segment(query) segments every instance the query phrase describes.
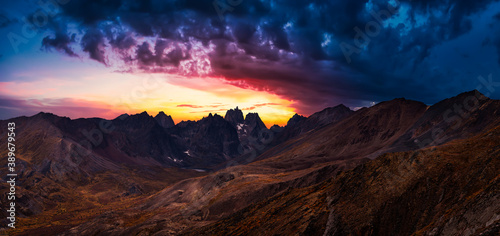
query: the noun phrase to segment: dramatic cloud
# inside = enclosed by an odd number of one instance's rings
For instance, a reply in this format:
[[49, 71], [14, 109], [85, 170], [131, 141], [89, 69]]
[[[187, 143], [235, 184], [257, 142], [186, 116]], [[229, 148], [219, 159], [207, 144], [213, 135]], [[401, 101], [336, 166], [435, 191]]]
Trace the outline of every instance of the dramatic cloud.
[[136, 54], [136, 58], [141, 68], [146, 69], [156, 66], [161, 67], [165, 67], [169, 66], [178, 67], [181, 61], [189, 59], [189, 54], [185, 53], [179, 46], [174, 43], [168, 43], [167, 41], [159, 39], [156, 43], [154, 47], [154, 52], [150, 50], [151, 47], [148, 42], [144, 42], [140, 45], [137, 46]]
[[202, 108], [219, 108], [223, 107], [225, 109], [220, 109], [222, 110], [226, 110], [225, 107], [229, 107], [228, 106], [227, 104], [216, 104], [200, 106], [201, 105], [184, 104], [180, 104], [176, 106], [178, 107], [182, 107], [197, 108], [195, 109]]
[[75, 57], [79, 56], [69, 47], [71, 43], [75, 42], [75, 35], [74, 33], [71, 37], [66, 34], [63, 34], [59, 32], [57, 32], [54, 38], [48, 36], [42, 39], [42, 47], [43, 47], [48, 50], [51, 48], [53, 48], [57, 50], [65, 53], [70, 56]]
[[[106, 65], [126, 67], [123, 71], [139, 71], [155, 73], [174, 73], [186, 75], [220, 77], [235, 86], [273, 93], [294, 101], [294, 106], [301, 114], [309, 114], [325, 107], [342, 103], [354, 107], [377, 101], [404, 96], [430, 103], [466, 90], [473, 90], [478, 83], [470, 77], [492, 72], [473, 64], [462, 63], [450, 66], [436, 57], [449, 56], [446, 48], [482, 24], [497, 22], [498, 17], [490, 17], [488, 23], [478, 17], [499, 4], [494, 0], [476, 1], [459, 0], [455, 1], [430, 0], [426, 1], [395, 0], [309, 1], [245, 1], [212, 1], [184, 0], [159, 1], [153, 0], [138, 1], [130, 0], [97, 0], [93, 1], [73, 0], [63, 5], [58, 24], [65, 22], [77, 27], [76, 33], [54, 24], [54, 36], [45, 37], [41, 43], [45, 49], [53, 48], [70, 56], [77, 56], [70, 46], [74, 42], [92, 59]], [[487, 38], [491, 32], [482, 31], [476, 37], [485, 37], [475, 47], [500, 47], [498, 37]], [[472, 53], [467, 55], [470, 61], [487, 60]]]
[[242, 108], [242, 110], [248, 111], [253, 110], [259, 107], [270, 106], [279, 105], [281, 104], [273, 103], [262, 103], [258, 104], [254, 104], [253, 106]]
[[84, 52], [88, 52], [90, 58], [102, 63], [106, 65], [107, 64], [107, 60], [105, 55], [105, 51], [104, 49], [106, 46], [103, 33], [100, 30], [91, 28], [85, 34], [81, 40], [81, 45]]

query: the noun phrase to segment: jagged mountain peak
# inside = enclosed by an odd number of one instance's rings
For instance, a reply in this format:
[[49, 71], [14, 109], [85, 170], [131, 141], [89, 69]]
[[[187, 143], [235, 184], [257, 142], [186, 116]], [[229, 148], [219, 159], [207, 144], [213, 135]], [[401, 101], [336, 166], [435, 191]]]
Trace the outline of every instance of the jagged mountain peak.
[[[343, 104], [339, 104], [339, 105], [333, 107], [329, 107], [325, 108], [322, 110], [313, 114], [328, 112], [337, 111], [352, 112], [352, 110], [348, 107]], [[310, 117], [313, 115], [309, 116]]]
[[174, 126], [175, 126], [175, 124], [171, 116], [170, 115], [166, 115], [163, 111], [160, 111], [154, 118], [162, 127], [166, 128], [170, 128]]
[[381, 109], [392, 109], [398, 107], [417, 106], [421, 107], [419, 106], [427, 107], [427, 105], [422, 102], [418, 101], [411, 100], [404, 98], [397, 98], [387, 101], [385, 101], [378, 103], [372, 107], [370, 108]]
[[48, 112], [40, 112], [34, 115], [35, 116], [57, 116], [55, 114]]
[[303, 116], [296, 113], [288, 120], [287, 125], [288, 126], [293, 126], [304, 120], [308, 119], [307, 118]]
[[308, 117], [308, 121], [311, 123], [317, 124], [321, 126], [324, 125], [337, 121], [353, 113], [354, 111], [342, 104], [340, 104], [334, 107], [330, 107], [326, 108], [319, 112], [317, 112]]
[[274, 125], [270, 127], [270, 129], [274, 129], [283, 128], [283, 127], [276, 124], [274, 124]]
[[261, 119], [258, 113], [248, 113], [245, 118], [244, 123], [245, 125], [252, 126], [256, 126], [260, 127], [267, 128]]
[[475, 96], [479, 98], [488, 99], [490, 98], [486, 96], [482, 93], [476, 89], [470, 91], [468, 91], [461, 93], [454, 97], [471, 96]]
[[255, 112], [250, 112], [245, 116], [245, 120], [248, 119], [259, 118], [260, 120], [259, 114]]
[[39, 113], [31, 117], [33, 118], [41, 120], [44, 120], [53, 123], [63, 120], [70, 121], [68, 120], [72, 120], [68, 117], [64, 116], [59, 116], [55, 114], [51, 113], [43, 112], [39, 112]]
[[122, 114], [115, 118], [115, 120], [123, 120], [129, 117], [130, 115], [127, 113], [123, 113], [125, 114]]
[[55, 114], [48, 112], [40, 112], [35, 115], [32, 117], [46, 118], [44, 119], [51, 118], [69, 118], [64, 116], [59, 116]]
[[349, 109], [350, 111], [350, 108], [349, 108], [343, 104], [340, 104], [338, 105], [332, 108], [334, 108]]
[[227, 122], [223, 117], [216, 113], [212, 114], [213, 113], [209, 113], [209, 115], [205, 117], [204, 117], [200, 120], [193, 123], [204, 123], [202, 124], [209, 123], [225, 123]]
[[227, 111], [224, 118], [235, 127], [239, 124], [244, 123], [244, 120], [243, 113], [237, 106], [235, 109], [231, 109], [227, 110]]
[[281, 132], [284, 128], [284, 126], [280, 126], [276, 124], [272, 126], [268, 129], [271, 131], [275, 133], [277, 133]]
[[155, 118], [147, 113], [146, 111], [143, 112], [126, 116], [121, 116], [120, 115], [121, 119], [118, 118], [114, 120], [120, 122], [122, 122], [121, 121], [126, 123], [131, 126], [136, 127], [141, 127], [144, 125], [153, 126], [151, 125], [157, 124], [157, 122]]
[[123, 120], [132, 118], [136, 119], [141, 118], [147, 118], [145, 117], [154, 118], [148, 114], [147, 111], [142, 111], [144, 112], [129, 115], [129, 114], [126, 113], [121, 115], [117, 117], [117, 119], [119, 118]]
[[137, 119], [153, 119], [153, 117], [146, 112], [148, 111], [143, 111], [143, 112], [135, 114], [129, 116], [128, 119], [132, 118]]
[[216, 113], [213, 114], [211, 113], [210, 112], [208, 116], [203, 118], [202, 120], [205, 119], [209, 118], [218, 119], [224, 119], [223, 117]]
[[474, 89], [474, 90], [461, 93], [453, 97], [445, 99], [433, 105], [435, 107], [436, 107], [442, 104], [460, 103], [469, 102], [476, 102], [476, 101], [480, 102], [484, 102], [489, 100], [491, 99], [480, 92], [478, 90]]

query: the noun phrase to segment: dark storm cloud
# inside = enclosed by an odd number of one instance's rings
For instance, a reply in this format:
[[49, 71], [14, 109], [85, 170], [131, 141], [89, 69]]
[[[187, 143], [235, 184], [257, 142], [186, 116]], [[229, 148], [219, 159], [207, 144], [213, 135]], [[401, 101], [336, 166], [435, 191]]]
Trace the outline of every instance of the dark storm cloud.
[[467, 17], [476, 12], [486, 10], [489, 4], [496, 1], [487, 0], [477, 1], [468, 1], [464, 0], [451, 2], [451, 4], [447, 4], [446, 5], [447, 1], [435, 1], [428, 0], [424, 1], [402, 1], [410, 3], [413, 7], [413, 9], [417, 10], [423, 13], [429, 11], [429, 9], [437, 9], [449, 14], [449, 20], [446, 22], [449, 24], [447, 27], [443, 27], [441, 33], [448, 37], [453, 38], [462, 34], [466, 32], [471, 29], [471, 20]]
[[98, 23], [104, 20], [113, 20], [117, 16], [118, 10], [127, 2], [120, 0], [89, 0], [91, 1], [83, 0], [72, 0], [67, 3], [61, 6], [63, 8], [64, 14], [70, 16], [77, 21], [83, 23], [87, 25], [93, 25]]
[[88, 53], [91, 59], [93, 59], [104, 64], [107, 64], [106, 60], [107, 61], [104, 48], [106, 47], [103, 33], [98, 29], [91, 28], [87, 30], [87, 31], [80, 41], [83, 51]]
[[71, 49], [70, 44], [74, 42], [75, 42], [75, 37], [74, 33], [71, 37], [66, 34], [60, 33], [58, 31], [54, 37], [48, 36], [44, 37], [42, 41], [42, 47], [48, 50], [51, 48], [53, 48], [66, 54], [70, 56], [77, 57], [78, 55]]
[[[174, 41], [174, 43], [159, 39], [156, 42], [154, 46], [154, 52], [150, 49], [150, 45], [148, 42], [144, 42], [137, 47], [136, 54], [136, 58], [139, 64], [143, 69], [148, 70], [149, 67], [154, 66], [164, 67], [165, 66], [179, 66], [180, 61], [185, 60], [189, 58], [189, 54], [185, 53]], [[170, 49], [166, 54], [165, 51], [168, 47]]]
[[[236, 86], [269, 91], [296, 101], [295, 106], [305, 115], [327, 106], [342, 102], [354, 107], [366, 101], [377, 101], [404, 96], [430, 103], [460, 92], [453, 84], [454, 74], [430, 61], [434, 49], [471, 31], [475, 25], [471, 17], [488, 9], [493, 0], [477, 1], [459, 0], [455, 1], [435, 0], [414, 1], [404, 0], [385, 1], [381, 0], [322, 1], [318, 0], [270, 1], [182, 0], [161, 1], [157, 0], [136, 1], [130, 0], [97, 0], [91, 1], [73, 0], [62, 7], [61, 22], [71, 22], [76, 24], [84, 34], [79, 43], [91, 59], [108, 64], [105, 48], [109, 47], [121, 54], [127, 65], [151, 72], [171, 72], [182, 65], [183, 61], [196, 60], [197, 56], [191, 50], [200, 49], [192, 43], [200, 42], [203, 47], [214, 49], [208, 54], [212, 76], [220, 76]], [[55, 36], [45, 38], [43, 44], [46, 48], [52, 47], [69, 55], [74, 52], [68, 47], [72, 38], [65, 31], [54, 28]], [[347, 59], [342, 43], [356, 50]], [[491, 38], [490, 43], [499, 46], [497, 38]], [[463, 86], [462, 91], [475, 89]], [[154, 39], [145, 42], [145, 37]]]
[[111, 46], [120, 50], [125, 50], [130, 48], [136, 45], [137, 42], [131, 34], [132, 33], [121, 32], [123, 33], [120, 33], [115, 36], [111, 33], [108, 36], [109, 42]]
[[[497, 48], [496, 49], [499, 56], [500, 54], [500, 36], [496, 35], [493, 39], [489, 38], [485, 38], [482, 43], [483, 46], [490, 45], [492, 45]], [[500, 30], [500, 29], [498, 26], [500, 22], [500, 12], [496, 14], [493, 17], [494, 22], [490, 26], [491, 29], [495, 31], [496, 31]], [[500, 55], [498, 58], [498, 62], [500, 65]]]

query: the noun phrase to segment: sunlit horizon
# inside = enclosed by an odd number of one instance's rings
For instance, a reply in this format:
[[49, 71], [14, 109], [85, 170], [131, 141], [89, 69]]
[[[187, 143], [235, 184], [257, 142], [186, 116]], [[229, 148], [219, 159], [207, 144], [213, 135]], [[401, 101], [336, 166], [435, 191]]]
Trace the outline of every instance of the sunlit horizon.
[[[43, 112], [47, 112], [73, 119], [97, 117], [107, 119], [113, 119], [122, 114], [137, 114], [145, 111], [150, 115], [154, 116], [161, 111], [171, 116], [176, 124], [182, 121], [193, 120], [199, 120], [211, 113], [224, 116], [227, 110], [238, 107], [245, 115], [251, 112], [257, 112], [268, 128], [275, 124], [282, 126], [298, 111], [291, 106], [295, 103], [283, 98], [269, 91], [244, 88], [229, 83], [222, 78], [187, 76], [157, 73], [124, 73], [110, 70], [106, 67], [96, 66], [89, 62], [83, 63], [76, 60], [66, 60], [60, 70], [40, 70], [45, 63], [42, 59], [32, 58], [33, 63], [26, 65], [27, 69], [24, 73], [15, 72], [8, 76], [15, 79], [0, 83], [0, 93], [10, 99], [9, 105], [14, 104], [19, 109], [11, 114], [3, 114], [2, 120], [24, 115], [28, 116]], [[79, 71], [76, 75], [73, 70]]]

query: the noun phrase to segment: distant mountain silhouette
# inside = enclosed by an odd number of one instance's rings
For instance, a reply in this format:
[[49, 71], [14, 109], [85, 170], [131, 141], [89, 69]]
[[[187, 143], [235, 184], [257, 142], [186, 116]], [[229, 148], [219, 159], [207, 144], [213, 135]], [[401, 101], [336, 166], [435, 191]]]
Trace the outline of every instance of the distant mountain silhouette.
[[161, 126], [165, 128], [170, 128], [174, 126], [175, 126], [174, 122], [171, 116], [168, 116], [162, 111], [154, 117], [155, 119], [160, 125]]

